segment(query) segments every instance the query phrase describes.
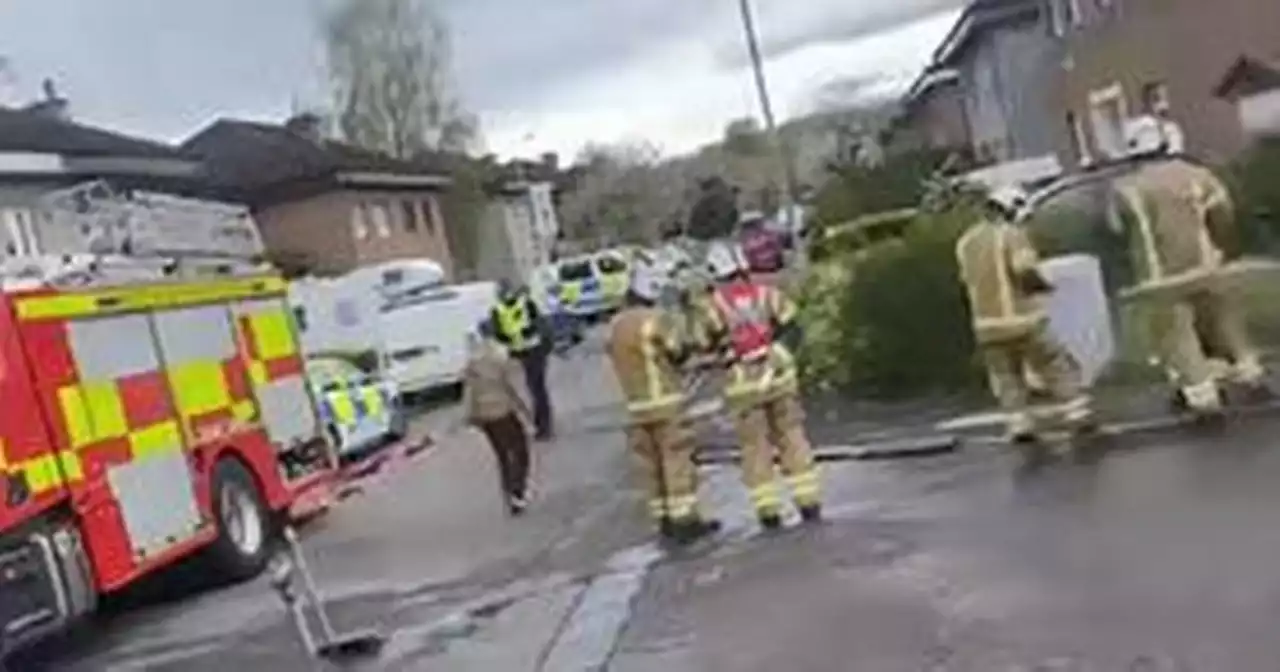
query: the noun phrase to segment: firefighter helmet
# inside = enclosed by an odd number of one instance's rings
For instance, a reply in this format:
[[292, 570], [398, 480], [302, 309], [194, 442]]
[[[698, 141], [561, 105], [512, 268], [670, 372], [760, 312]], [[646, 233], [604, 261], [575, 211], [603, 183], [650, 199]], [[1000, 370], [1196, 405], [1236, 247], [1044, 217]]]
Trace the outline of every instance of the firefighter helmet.
[[1125, 126], [1125, 138], [1128, 156], [1133, 157], [1164, 153], [1168, 150], [1169, 144], [1161, 120], [1152, 115], [1143, 115], [1129, 120]]
[[645, 301], [655, 303], [661, 299], [665, 290], [667, 283], [666, 275], [658, 268], [651, 264], [637, 263], [632, 271], [629, 290], [634, 296]]

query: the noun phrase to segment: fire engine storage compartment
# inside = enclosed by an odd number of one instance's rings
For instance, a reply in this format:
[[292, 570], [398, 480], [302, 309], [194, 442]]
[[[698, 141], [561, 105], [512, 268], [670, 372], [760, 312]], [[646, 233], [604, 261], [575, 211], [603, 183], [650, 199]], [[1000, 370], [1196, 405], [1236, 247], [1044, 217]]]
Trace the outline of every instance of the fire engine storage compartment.
[[[29, 445], [21, 455], [27, 462], [6, 470], [5, 498], [30, 490], [43, 506], [19, 517], [0, 516], [7, 529], [0, 530], [0, 628], [10, 640], [55, 626], [91, 607], [94, 594], [119, 589], [189, 553], [209, 547], [217, 509], [201, 502], [202, 477], [214, 481], [221, 458], [233, 455], [244, 464], [262, 502], [277, 510], [287, 507], [296, 493], [333, 475], [333, 456], [321, 433], [284, 294], [283, 280], [257, 277], [173, 281], [11, 294], [0, 299], [9, 344], [2, 344], [5, 369], [22, 373], [26, 392], [7, 384], [3, 389], [27, 399], [38, 398], [44, 413], [25, 431], [41, 437], [35, 458]], [[12, 440], [11, 424], [0, 437]], [[14, 458], [20, 454], [7, 450], [0, 457]]]

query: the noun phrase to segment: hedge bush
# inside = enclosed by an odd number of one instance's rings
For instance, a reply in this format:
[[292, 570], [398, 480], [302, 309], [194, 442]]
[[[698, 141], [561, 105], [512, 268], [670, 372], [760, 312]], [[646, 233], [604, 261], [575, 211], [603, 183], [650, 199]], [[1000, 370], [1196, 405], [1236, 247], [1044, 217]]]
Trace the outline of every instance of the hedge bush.
[[964, 207], [943, 213], [918, 215], [900, 239], [884, 242], [816, 265], [801, 297], [806, 328], [806, 344], [801, 353], [802, 375], [810, 387], [839, 389], [857, 396], [890, 399], [913, 395], [969, 389], [981, 383], [962, 286], [958, 279], [954, 251], [956, 239], [978, 214]]
[[1240, 244], [1244, 252], [1256, 254], [1280, 252], [1280, 182], [1277, 178], [1280, 174], [1280, 137], [1260, 140], [1228, 168], [1226, 174], [1232, 187], [1236, 203], [1239, 226]]

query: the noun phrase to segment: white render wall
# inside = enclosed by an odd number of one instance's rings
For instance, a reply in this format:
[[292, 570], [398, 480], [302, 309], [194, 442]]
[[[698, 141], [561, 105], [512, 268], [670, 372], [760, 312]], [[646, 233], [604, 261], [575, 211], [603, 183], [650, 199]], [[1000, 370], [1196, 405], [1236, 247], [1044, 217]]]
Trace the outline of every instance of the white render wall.
[[1238, 106], [1242, 126], [1247, 133], [1253, 135], [1267, 133], [1280, 133], [1280, 88], [1251, 96], [1245, 97], [1240, 100]]

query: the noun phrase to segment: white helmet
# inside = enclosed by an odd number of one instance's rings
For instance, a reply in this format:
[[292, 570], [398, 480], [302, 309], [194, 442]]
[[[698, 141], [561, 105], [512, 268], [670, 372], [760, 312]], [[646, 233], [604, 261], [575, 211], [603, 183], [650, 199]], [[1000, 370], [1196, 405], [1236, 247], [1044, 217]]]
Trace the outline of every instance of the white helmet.
[[1125, 139], [1127, 147], [1127, 156], [1132, 157], [1163, 153], [1168, 151], [1168, 139], [1165, 134], [1163, 125], [1159, 119], [1152, 115], [1143, 115], [1128, 120], [1125, 126]]
[[736, 244], [724, 242], [714, 242], [709, 248], [707, 255], [707, 263], [710, 274], [717, 280], [725, 280], [737, 274], [748, 272], [749, 268], [741, 251]]
[[1011, 217], [1018, 217], [1025, 209], [1028, 203], [1028, 196], [1025, 190], [1015, 185], [1006, 185], [992, 190], [988, 195], [988, 201], [1007, 211]]
[[637, 263], [633, 269], [631, 276], [629, 289], [632, 294], [644, 300], [656, 303], [662, 299], [667, 285], [667, 276], [651, 264]]

